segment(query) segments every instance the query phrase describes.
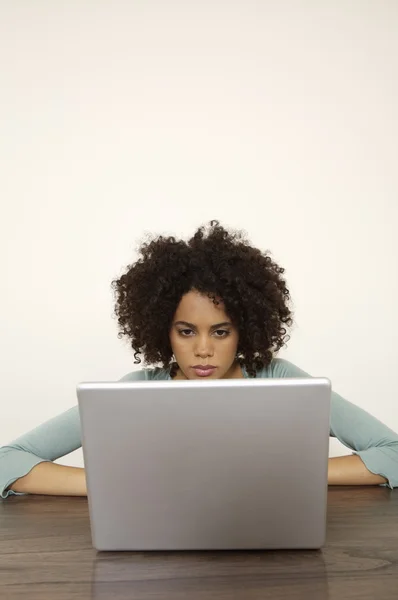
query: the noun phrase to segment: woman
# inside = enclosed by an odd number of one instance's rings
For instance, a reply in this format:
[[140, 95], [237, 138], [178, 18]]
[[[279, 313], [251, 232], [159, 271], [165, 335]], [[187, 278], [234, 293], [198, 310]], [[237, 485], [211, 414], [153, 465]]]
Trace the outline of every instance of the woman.
[[[201, 227], [188, 242], [160, 236], [141, 246], [139, 259], [118, 279], [112, 282], [116, 298], [116, 313], [120, 330], [119, 336], [127, 336], [135, 353], [136, 364], [140, 363], [142, 354], [146, 365], [162, 365], [132, 372], [122, 378], [123, 382], [132, 380], [264, 377], [310, 377], [306, 373], [288, 361], [274, 357], [278, 350], [285, 344], [287, 328], [292, 325], [292, 313], [289, 307], [290, 295], [282, 276], [284, 269], [275, 264], [268, 255], [251, 246], [240, 233], [228, 232], [216, 222], [211, 222], [209, 230]], [[2, 499], [14, 494], [87, 495], [84, 469], [58, 465], [52, 462], [81, 446], [79, 415], [77, 405], [0, 449], [0, 491]], [[332, 391], [330, 434], [355, 451], [353, 455], [329, 459], [328, 484], [353, 485], [387, 485], [391, 488], [398, 487], [398, 435], [370, 415]]]

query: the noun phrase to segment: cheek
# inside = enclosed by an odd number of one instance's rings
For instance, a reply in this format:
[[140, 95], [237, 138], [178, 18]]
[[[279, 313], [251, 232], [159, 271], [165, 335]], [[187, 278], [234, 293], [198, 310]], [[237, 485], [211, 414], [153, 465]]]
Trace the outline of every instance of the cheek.
[[175, 334], [171, 334], [170, 337], [170, 342], [172, 349], [174, 353], [182, 350], [187, 347], [187, 345], [186, 340]]
[[219, 341], [215, 348], [216, 353], [221, 357], [229, 360], [229, 356], [235, 356], [237, 350], [238, 340], [238, 335], [231, 335], [223, 341]]
[[238, 337], [237, 335], [235, 336], [231, 336], [231, 338], [227, 341], [229, 341], [228, 346], [228, 350], [231, 352], [236, 353], [237, 348], [238, 344]]

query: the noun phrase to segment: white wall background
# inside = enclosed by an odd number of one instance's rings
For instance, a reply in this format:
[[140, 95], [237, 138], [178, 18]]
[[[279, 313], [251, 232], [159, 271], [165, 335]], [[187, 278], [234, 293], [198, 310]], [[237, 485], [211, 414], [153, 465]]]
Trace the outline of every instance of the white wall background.
[[[398, 430], [397, 374], [398, 138], [398, 3], [386, 0], [263, 1], [247, 0], [158, 1], [87, 0], [53, 1], [1, 0], [0, 49], [1, 353], [1, 445], [76, 403], [75, 386], [79, 380], [115, 380], [132, 369], [133, 356], [126, 343], [118, 340], [110, 283], [135, 256], [135, 248], [145, 232], [172, 233], [189, 237], [200, 224], [217, 217], [224, 225], [246, 229], [253, 244], [272, 251], [275, 260], [284, 266], [295, 304], [296, 324], [288, 349], [280, 353], [314, 375], [330, 376], [335, 390]], [[83, 464], [80, 451], [59, 461], [64, 464]], [[332, 455], [342, 451], [332, 444]]]

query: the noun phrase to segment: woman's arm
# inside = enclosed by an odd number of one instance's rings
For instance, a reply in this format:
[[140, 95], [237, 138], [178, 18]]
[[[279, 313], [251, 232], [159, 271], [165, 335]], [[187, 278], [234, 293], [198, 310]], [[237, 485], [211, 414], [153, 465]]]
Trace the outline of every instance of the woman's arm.
[[[0, 448], [0, 498], [6, 498], [11, 495], [30, 494], [63, 495], [87, 495], [86, 482], [84, 469], [59, 465], [52, 462], [81, 447], [81, 431], [79, 410], [76, 406], [42, 424], [4, 447]], [[133, 381], [150, 379], [154, 371], [150, 369], [140, 369], [132, 372], [124, 376], [120, 381]]]
[[73, 467], [60, 465], [50, 462], [42, 462], [38, 464], [25, 476], [16, 480], [9, 488], [13, 492], [24, 493], [46, 495], [83, 496], [87, 495], [85, 472], [84, 468]]
[[[347, 447], [355, 451], [354, 455], [329, 459], [328, 479], [330, 485], [371, 485], [386, 484], [391, 488], [398, 487], [398, 435], [384, 424], [361, 408], [348, 401], [332, 390], [331, 404], [330, 435], [336, 438]], [[311, 377], [310, 375], [285, 359], [275, 359], [272, 363], [272, 377]]]
[[331, 418], [330, 432], [331, 436], [335, 437], [346, 446], [355, 451], [355, 455], [342, 457], [332, 465], [329, 472], [331, 485], [369, 485], [386, 484], [391, 488], [398, 487], [398, 435], [376, 418], [361, 408], [349, 402], [336, 393], [332, 393]]
[[379, 475], [371, 473], [366, 467], [361, 458], [357, 455], [352, 455], [341, 457], [329, 458], [328, 465], [328, 485], [378, 485], [387, 483], [387, 479]]
[[[6, 446], [0, 448], [0, 498], [6, 498], [11, 494], [32, 493], [46, 493], [43, 489], [63, 489], [61, 479], [65, 476], [68, 482], [69, 490], [74, 491], [73, 482], [68, 474], [76, 472], [64, 470], [72, 468], [53, 464], [53, 461], [68, 454], [81, 446], [80, 422], [78, 406], [74, 407], [42, 424]], [[82, 491], [80, 474], [76, 483], [76, 491]]]

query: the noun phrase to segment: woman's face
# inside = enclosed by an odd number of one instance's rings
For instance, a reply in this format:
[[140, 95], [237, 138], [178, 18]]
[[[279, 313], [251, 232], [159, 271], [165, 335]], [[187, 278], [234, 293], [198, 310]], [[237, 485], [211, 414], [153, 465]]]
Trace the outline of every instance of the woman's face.
[[[173, 318], [169, 336], [172, 350], [179, 368], [175, 379], [214, 379], [244, 377], [241, 368], [236, 359], [238, 340], [238, 333], [224, 309], [223, 302], [215, 305], [212, 300], [196, 291], [193, 290], [183, 296]], [[202, 367], [212, 367], [207, 370], [199, 369]]]

